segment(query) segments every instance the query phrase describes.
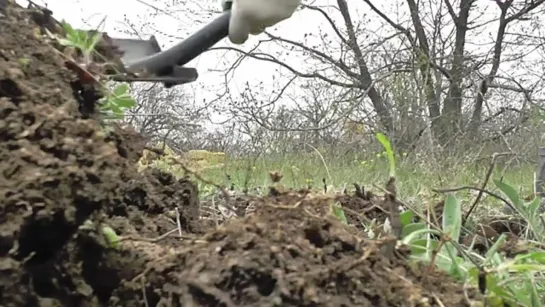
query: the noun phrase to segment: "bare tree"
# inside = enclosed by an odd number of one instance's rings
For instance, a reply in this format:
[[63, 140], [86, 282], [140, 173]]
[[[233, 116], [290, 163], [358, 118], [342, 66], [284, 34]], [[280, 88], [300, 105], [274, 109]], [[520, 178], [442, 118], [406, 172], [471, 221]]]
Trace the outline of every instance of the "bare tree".
[[203, 145], [202, 141], [196, 142], [194, 140], [200, 140], [199, 135], [205, 132], [201, 124], [205, 118], [207, 109], [207, 105], [201, 106], [197, 105], [192, 96], [187, 92], [183, 92], [181, 88], [164, 89], [161, 84], [139, 84], [133, 86], [133, 95], [138, 102], [136, 107], [125, 115], [126, 121], [137, 129], [139, 133], [155, 142], [165, 142], [170, 146], [176, 149], [182, 150], [190, 148], [198, 148]]
[[[538, 18], [545, 7], [544, 0], [493, 0], [487, 1], [465, 0], [379, 1], [315, 0], [306, 2], [300, 13], [313, 17], [307, 22], [319, 24], [302, 38], [288, 38], [272, 29], [260, 36], [256, 45], [237, 48], [222, 44], [212, 50], [233, 58], [225, 62], [225, 89], [214, 102], [197, 103], [189, 91], [191, 85], [167, 92], [159, 86], [151, 88], [146, 84], [138, 86], [139, 106], [126, 118], [143, 132], [156, 140], [165, 139], [177, 149], [199, 148], [243, 154], [256, 154], [311, 149], [306, 145], [359, 150], [367, 148], [376, 131], [387, 133], [399, 151], [410, 151], [422, 144], [447, 147], [468, 139], [514, 147], [521, 135], [538, 135], [535, 116], [543, 110], [544, 43], [543, 26]], [[217, 12], [214, 1], [192, 2], [177, 0], [165, 2], [150, 2], [150, 14], [136, 23], [128, 21], [128, 34], [146, 38], [153, 33], [166, 45], [185, 37]], [[231, 75], [247, 60], [275, 63], [278, 69], [268, 89], [263, 83], [263, 77], [243, 85], [239, 93], [233, 91]], [[347, 122], [361, 124], [366, 132], [351, 139], [343, 137], [343, 128]], [[170, 30], [158, 27], [153, 23], [166, 18], [175, 20], [177, 27]], [[219, 124], [209, 125], [212, 112], [227, 118]]]
[[[490, 89], [504, 92], [529, 93], [532, 82], [523, 82], [499, 73], [502, 64], [508, 69], [525, 58], [525, 54], [516, 48], [516, 42], [527, 30], [527, 24], [543, 11], [545, 0], [515, 2], [511, 0], [497, 1], [477, 5], [477, 0], [434, 0], [397, 2], [398, 17], [380, 8], [379, 1], [363, 0], [364, 5], [374, 13], [373, 17], [352, 16], [356, 8], [362, 8], [361, 3], [337, 0], [335, 6], [319, 6], [320, 0], [302, 8], [308, 14], [312, 12], [322, 17], [326, 26], [306, 35], [303, 41], [289, 40], [266, 31], [267, 40], [263, 39], [249, 52], [233, 47], [219, 47], [215, 50], [231, 50], [240, 54], [240, 59], [249, 58], [276, 63], [285, 71], [291, 72], [296, 79], [289, 86], [301, 86], [301, 79], [312, 79], [350, 93], [352, 97], [361, 97], [359, 104], [368, 105], [376, 116], [377, 129], [388, 133], [398, 146], [409, 150], [429, 126], [436, 141], [443, 146], [452, 144], [455, 139], [468, 132], [475, 136], [483, 122], [484, 109]], [[282, 46], [291, 57], [298, 56], [307, 64], [300, 68], [289, 64], [281, 56], [259, 51], [261, 45]], [[407, 79], [401, 83], [407, 88], [405, 100], [391, 91], [392, 82], [399, 82], [400, 78]], [[475, 41], [486, 39], [484, 31], [496, 32], [492, 41], [475, 48]], [[500, 106], [497, 100], [489, 109], [493, 114]], [[379, 23], [378, 27], [367, 29], [370, 20]], [[405, 127], [408, 123], [412, 124], [409, 130]], [[372, 114], [361, 114], [368, 118]], [[273, 128], [261, 122], [264, 127]], [[363, 106], [360, 111], [369, 109]]]

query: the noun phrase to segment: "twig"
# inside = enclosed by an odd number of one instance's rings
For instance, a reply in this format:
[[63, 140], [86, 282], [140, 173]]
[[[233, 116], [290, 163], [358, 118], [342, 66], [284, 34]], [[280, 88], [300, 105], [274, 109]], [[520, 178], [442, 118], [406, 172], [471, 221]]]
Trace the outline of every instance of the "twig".
[[299, 201], [293, 205], [275, 205], [267, 203], [263, 203], [262, 205], [278, 209], [285, 209], [290, 210], [298, 208], [302, 203], [302, 200]]
[[[117, 242], [126, 241], [130, 241], [128, 240], [135, 241], [141, 241], [145, 242], [156, 243], [164, 239], [173, 233], [177, 232], [179, 229], [178, 227], [176, 228], [171, 230], [166, 233], [155, 238], [148, 238], [129, 236], [124, 236], [120, 238]], [[195, 239], [189, 236], [184, 236], [180, 234], [180, 237], [184, 239], [188, 239], [192, 240]]]
[[172, 224], [175, 225], [176, 225], [176, 223], [173, 219], [163, 215], [162, 217], [167, 221]]
[[176, 221], [178, 232], [180, 237], [182, 237], [182, 231], [180, 218], [180, 214], [178, 209], [176, 206], [175, 210], [176, 214]]
[[441, 238], [438, 243], [436, 248], [432, 250], [432, 253], [430, 263], [428, 267], [428, 275], [433, 267], [435, 266], [437, 257], [439, 253], [439, 252], [445, 243], [445, 239], [443, 235], [441, 235]]
[[143, 241], [153, 243], [155, 243], [162, 240], [178, 230], [178, 228], [175, 228], [160, 236], [155, 238], [138, 238], [130, 236], [125, 236], [120, 238], [118, 242], [131, 240], [134, 241]]
[[146, 293], [145, 281], [143, 278], [142, 283], [142, 290], [143, 298], [145, 306], [145, 307], [149, 307], [149, 305]]
[[503, 202], [507, 205], [514, 211], [516, 211], [516, 210], [513, 204], [512, 204], [507, 200], [501, 196], [493, 192], [481, 188], [469, 186], [463, 186], [454, 188], [438, 189], [433, 189], [431, 190], [437, 193], [442, 193], [455, 192], [463, 190], [469, 190], [482, 191], [482, 192], [491, 196]]
[[388, 181], [385, 188], [389, 193], [386, 198], [387, 204], [389, 201], [389, 211], [391, 222], [392, 229], [393, 233], [396, 237], [396, 239], [400, 239], [402, 228], [398, 203], [397, 200], [397, 193], [396, 178], [392, 176]]
[[434, 292], [432, 295], [435, 300], [440, 307], [445, 307], [445, 306], [440, 299]]
[[317, 153], [321, 160], [323, 165], [324, 165], [328, 178], [330, 182], [333, 182], [332, 178], [330, 173], [326, 162], [323, 156], [318, 149], [317, 149], [311, 145], [307, 143], [302, 143], [310, 147]]
[[485, 178], [481, 186], [481, 189], [472, 205], [462, 220], [462, 226], [466, 227], [465, 226], [469, 217], [474, 210], [481, 199], [484, 192], [483, 192], [487, 185], [492, 173], [496, 163], [496, 158], [503, 156], [510, 155], [513, 153], [507, 152], [503, 152], [501, 153], [493, 153], [491, 159]]
[[355, 268], [366, 261], [368, 258], [375, 250], [371, 249], [365, 249], [365, 250], [362, 256], [358, 259], [349, 264], [349, 265], [342, 271], [347, 272]]
[[212, 200], [213, 214], [216, 227], [217, 226], [219, 225], [218, 214], [218, 212], [219, 208], [216, 208], [215, 197], [216, 196], [212, 196]]
[[[359, 212], [354, 210], [347, 207], [342, 207], [343, 211], [350, 213], [359, 217], [360, 218], [361, 218], [367, 223], [371, 223], [372, 221], [364, 214], [366, 213], [370, 211], [371, 210], [367, 210], [367, 209], [362, 212]], [[380, 206], [374, 205], [370, 208], [372, 209], [377, 208], [381, 210], [382, 210], [382, 212], [386, 213]]]

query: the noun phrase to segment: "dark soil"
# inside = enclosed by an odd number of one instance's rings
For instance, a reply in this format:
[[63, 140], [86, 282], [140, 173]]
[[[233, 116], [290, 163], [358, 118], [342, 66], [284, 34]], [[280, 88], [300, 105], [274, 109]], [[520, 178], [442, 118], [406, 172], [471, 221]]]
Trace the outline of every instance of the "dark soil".
[[0, 19], [0, 146], [0, 271], [0, 302], [5, 306], [36, 306], [48, 298], [67, 306], [77, 306], [81, 300], [92, 301], [93, 291], [88, 284], [92, 278], [78, 268], [83, 260], [83, 268], [97, 260], [97, 253], [81, 253], [94, 240], [85, 240], [78, 236], [78, 228], [86, 219], [94, 217], [98, 220], [109, 217], [111, 226], [122, 234], [158, 235], [162, 233], [161, 223], [152, 223], [158, 216], [179, 207], [183, 229], [192, 232], [198, 230], [198, 206], [196, 189], [193, 184], [158, 172], [137, 173], [133, 162], [139, 158], [134, 149], [142, 146], [133, 133], [117, 127], [110, 133], [93, 120], [84, 118], [80, 111], [82, 101], [74, 93], [75, 75], [64, 67], [62, 57], [39, 32], [39, 27], [31, 21], [28, 13], [9, 4]]
[[362, 197], [357, 195], [352, 196], [348, 195], [341, 196], [338, 200], [344, 209], [348, 224], [353, 225], [360, 229], [363, 229], [362, 223], [366, 223], [371, 220], [375, 219], [379, 223], [383, 223], [389, 216], [389, 210], [383, 203], [383, 201], [375, 197]]
[[73, 281], [63, 282], [56, 258], [78, 228], [92, 213], [113, 201], [125, 169], [126, 162], [118, 154], [115, 146], [107, 142], [97, 123], [78, 116], [78, 103], [74, 98], [71, 86], [71, 73], [59, 65], [59, 55], [37, 35], [35, 26], [18, 10], [9, 6], [0, 22], [0, 136], [2, 140], [0, 147], [1, 162], [0, 167], [0, 258], [1, 266], [0, 289], [1, 301], [8, 306], [38, 306], [39, 297], [66, 296], [76, 289]]
[[193, 183], [184, 179], [177, 180], [173, 176], [154, 169], [146, 169], [142, 173], [127, 181], [121, 191], [123, 198], [115, 202], [104, 211], [110, 220], [108, 224], [118, 231], [124, 234], [138, 234], [153, 237], [163, 234], [176, 226], [170, 217], [174, 217], [176, 208], [180, 213], [181, 228], [184, 232], [195, 233], [200, 233], [198, 191]]
[[112, 306], [143, 305], [145, 301], [151, 306], [439, 306], [446, 303], [450, 306], [469, 306], [461, 287], [442, 275], [414, 264], [409, 265], [401, 256], [389, 259], [381, 252], [384, 242], [363, 240], [357, 237], [345, 226], [327, 214], [328, 205], [324, 200], [310, 196], [286, 195], [275, 198], [263, 199], [254, 214], [241, 220], [231, 221], [202, 237], [200, 241], [188, 240], [178, 249], [155, 260], [140, 274], [117, 289], [111, 302]]
[[[470, 306], [465, 297], [475, 297], [443, 274], [406, 262], [404, 249], [398, 249], [394, 256], [384, 256], [384, 246], [392, 241], [369, 241], [359, 236], [357, 229], [343, 225], [329, 216], [327, 200], [309, 194], [283, 194], [252, 200], [257, 209], [251, 216], [230, 220], [206, 233], [200, 220], [198, 191], [192, 182], [153, 169], [138, 173], [135, 161], [140, 157], [146, 142], [134, 132], [120, 127], [106, 129], [89, 113], [97, 97], [82, 94], [77, 75], [66, 68], [65, 60], [40, 33], [40, 28], [28, 17], [44, 16], [39, 10], [31, 14], [6, 0], [0, 0], [0, 201], [0, 307], [23, 306]], [[346, 196], [342, 203], [356, 213], [348, 218], [356, 225], [357, 215], [376, 211], [375, 200]], [[122, 239], [118, 248], [111, 248], [99, 229], [105, 224], [111, 226]], [[177, 235], [176, 209], [178, 213], [183, 240]]]

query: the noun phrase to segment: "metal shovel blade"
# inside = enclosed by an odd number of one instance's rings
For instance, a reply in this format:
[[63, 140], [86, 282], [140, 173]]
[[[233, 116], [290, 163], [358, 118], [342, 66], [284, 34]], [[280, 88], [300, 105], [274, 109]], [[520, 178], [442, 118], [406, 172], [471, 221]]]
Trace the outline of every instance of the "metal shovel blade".
[[121, 60], [126, 72], [130, 74], [134, 74], [142, 71], [146, 72], [146, 81], [141, 77], [137, 80], [133, 78], [130, 80], [124, 75], [124, 79], [130, 82], [141, 81], [164, 82], [166, 88], [181, 84], [188, 83], [196, 80], [198, 76], [196, 69], [182, 67], [186, 64], [210, 48], [215, 44], [228, 35], [228, 30], [231, 11], [226, 11], [205, 26], [182, 41], [168, 49], [163, 51], [153, 36], [148, 40], [122, 39], [109, 38], [109, 43], [116, 49], [121, 52]]
[[[149, 40], [127, 39], [113, 38], [109, 37], [108, 42], [109, 44], [120, 52], [121, 56], [120, 60], [125, 67], [133, 63], [162, 52], [162, 51], [155, 37], [151, 36]], [[167, 73], [159, 74], [155, 72], [147, 72], [150, 73], [143, 76], [120, 75], [112, 76], [113, 79], [117, 81], [132, 82], [151, 82], [164, 83], [168, 87], [189, 83], [197, 80], [198, 74], [196, 69], [177, 66], [173, 66]]]
[[121, 59], [124, 64], [141, 59], [162, 51], [155, 37], [151, 36], [149, 40], [127, 39], [110, 38], [111, 44], [118, 48], [124, 53]]

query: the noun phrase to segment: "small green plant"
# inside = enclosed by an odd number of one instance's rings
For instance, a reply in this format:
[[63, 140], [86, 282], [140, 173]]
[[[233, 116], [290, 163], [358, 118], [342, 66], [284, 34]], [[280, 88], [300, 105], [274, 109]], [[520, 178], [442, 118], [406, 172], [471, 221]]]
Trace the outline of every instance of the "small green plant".
[[489, 306], [518, 306], [529, 306], [527, 307], [541, 306], [544, 299], [543, 272], [545, 268], [545, 263], [544, 258], [545, 252], [541, 251], [535, 251], [515, 256], [512, 260], [505, 257], [498, 252], [499, 247], [505, 243], [506, 239], [506, 235], [501, 235], [494, 245], [489, 249], [482, 261], [483, 268], [481, 269], [474, 267], [470, 269], [470, 280], [476, 283], [484, 276]]
[[119, 246], [120, 239], [112, 228], [108, 226], [103, 226], [102, 228], [102, 232], [107, 241], [108, 245], [112, 248], [118, 248]]
[[66, 38], [58, 38], [59, 43], [65, 46], [76, 48], [80, 50], [82, 54], [84, 59], [84, 63], [87, 65], [92, 62], [92, 53], [94, 52], [97, 45], [101, 40], [103, 36], [99, 33], [96, 33], [90, 36], [88, 31], [78, 29], [74, 29], [71, 25], [63, 21], [62, 23], [64, 31], [66, 32]]
[[389, 163], [389, 173], [390, 177], [395, 177], [396, 170], [394, 154], [389, 140], [385, 135], [381, 133], [377, 133], [376, 136], [377, 140], [382, 144], [386, 152]]
[[[100, 228], [103, 235], [106, 240], [109, 247], [114, 248], [118, 248], [119, 246], [120, 239], [119, 237], [113, 229], [107, 225], [105, 225]], [[96, 230], [96, 224], [91, 220], [86, 220], [79, 228], [80, 230], [84, 230], [91, 231]]]
[[[80, 68], [84, 70], [86, 74], [91, 74], [87, 70], [93, 60], [92, 55], [96, 47], [102, 39], [102, 34], [99, 32], [91, 35], [90, 32], [78, 29], [74, 29], [70, 24], [63, 22], [63, 28], [66, 33], [66, 38], [58, 38], [59, 43], [64, 46], [76, 48], [81, 52], [83, 59], [83, 64]], [[130, 95], [129, 86], [125, 83], [117, 84], [111, 91], [107, 86], [100, 84], [104, 92], [104, 96], [100, 101], [101, 105], [101, 109], [105, 114], [107, 119], [123, 119], [125, 111], [130, 109], [136, 106], [136, 100]], [[99, 80], [101, 76], [92, 76], [93, 79]]]
[[24, 58], [19, 58], [18, 61], [21, 66], [25, 67], [29, 65], [30, 61], [30, 59], [28, 58], [26, 58], [22, 57]]
[[333, 213], [343, 224], [347, 225], [348, 223], [348, 221], [342, 208], [341, 204], [337, 202], [338, 203], [336, 203], [332, 205], [332, 211]]
[[527, 234], [529, 237], [545, 244], [544, 224], [543, 226], [542, 218], [539, 213], [541, 202], [541, 198], [536, 196], [531, 202], [526, 203], [522, 197], [519, 194], [515, 188], [508, 184], [494, 178], [494, 184], [507, 196], [517, 213], [528, 222], [528, 231], [532, 232]]
[[111, 115], [111, 118], [118, 119], [123, 119], [125, 111], [130, 109], [136, 106], [136, 100], [130, 95], [129, 91], [129, 87], [127, 83], [122, 83], [117, 85], [112, 91], [107, 92], [106, 96], [101, 100], [101, 109]]
[[[461, 202], [453, 195], [448, 195], [445, 202], [441, 229], [436, 229], [422, 222], [410, 223], [407, 217], [403, 219], [402, 242], [411, 247], [411, 258], [435, 266], [461, 281], [468, 281], [475, 285], [480, 284], [486, 289], [486, 306], [525, 306], [529, 307], [541, 306], [544, 300], [545, 286], [542, 281], [545, 268], [545, 251], [537, 249], [510, 259], [500, 253], [500, 247], [506, 243], [507, 237], [504, 233], [499, 237], [483, 256], [472, 250], [473, 244], [468, 248], [462, 246], [458, 243], [462, 230]], [[531, 212], [535, 206], [533, 202], [526, 204], [522, 201], [515, 189], [504, 183], [495, 180], [497, 186], [519, 207]], [[441, 239], [432, 238], [432, 234]], [[526, 216], [532, 216], [529, 212]]]
[[[412, 255], [413, 258], [436, 266], [448, 272], [456, 278], [461, 279], [467, 277], [468, 269], [463, 266], [464, 259], [458, 256], [457, 246], [461, 231], [461, 205], [454, 195], [449, 195], [445, 203], [443, 214], [443, 221], [441, 229], [435, 229], [423, 222], [410, 223], [403, 226], [402, 233], [402, 242], [411, 247]], [[433, 239], [432, 234], [442, 238], [439, 240]]]

